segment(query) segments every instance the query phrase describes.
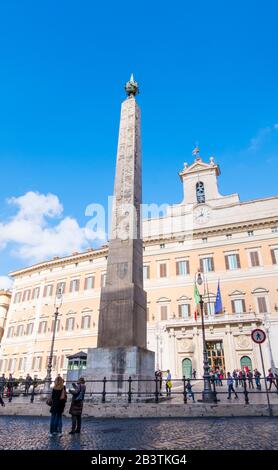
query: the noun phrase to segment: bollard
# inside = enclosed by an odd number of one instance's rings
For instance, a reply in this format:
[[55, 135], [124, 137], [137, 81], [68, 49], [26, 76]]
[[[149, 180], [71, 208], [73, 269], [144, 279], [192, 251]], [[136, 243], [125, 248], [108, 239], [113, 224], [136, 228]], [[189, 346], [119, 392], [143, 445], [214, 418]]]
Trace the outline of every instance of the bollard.
[[107, 381], [106, 377], [104, 377], [103, 382], [103, 386], [102, 399], [102, 403], [105, 403], [106, 397], [106, 383]]
[[128, 403], [131, 403], [132, 395], [131, 387], [132, 383], [132, 379], [130, 375], [128, 381], [129, 388], [128, 393]]
[[183, 390], [184, 400], [184, 404], [187, 404], [187, 396], [186, 383], [186, 379], [184, 375], [183, 378]]
[[35, 387], [34, 385], [31, 393], [30, 403], [33, 403], [34, 401], [35, 391]]
[[221, 401], [217, 398], [217, 394], [215, 381], [214, 380], [212, 385], [213, 385], [214, 398], [214, 402], [217, 403], [219, 401]]
[[157, 403], [159, 402], [159, 398], [158, 383], [158, 377], [156, 377], [155, 380], [155, 402]]
[[243, 381], [244, 388], [245, 404], [249, 404], [248, 393], [246, 385], [246, 378], [244, 378]]

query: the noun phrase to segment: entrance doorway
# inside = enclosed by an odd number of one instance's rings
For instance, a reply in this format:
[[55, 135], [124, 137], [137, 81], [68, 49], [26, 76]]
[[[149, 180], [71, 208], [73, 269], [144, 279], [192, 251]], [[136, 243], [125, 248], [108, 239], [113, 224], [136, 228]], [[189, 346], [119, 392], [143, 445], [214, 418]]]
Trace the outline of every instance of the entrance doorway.
[[249, 356], [242, 356], [240, 360], [241, 369], [242, 368], [244, 368], [246, 370], [252, 370], [250, 371], [254, 370], [252, 368], [252, 362]]
[[182, 372], [186, 379], [191, 379], [192, 377], [192, 361], [188, 358], [184, 358], [182, 362]]
[[208, 360], [210, 368], [214, 370], [217, 369], [225, 371], [225, 360], [224, 355], [223, 342], [221, 341], [208, 341], [206, 343], [208, 355]]

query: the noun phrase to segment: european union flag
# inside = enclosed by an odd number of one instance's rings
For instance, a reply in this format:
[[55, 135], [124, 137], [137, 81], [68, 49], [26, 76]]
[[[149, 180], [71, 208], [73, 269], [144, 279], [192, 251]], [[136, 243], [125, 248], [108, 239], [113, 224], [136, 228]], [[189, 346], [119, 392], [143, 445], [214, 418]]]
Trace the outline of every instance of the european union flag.
[[218, 286], [216, 299], [215, 306], [215, 314], [219, 314], [222, 313], [223, 309], [222, 305], [222, 301], [220, 287], [220, 282], [218, 279]]

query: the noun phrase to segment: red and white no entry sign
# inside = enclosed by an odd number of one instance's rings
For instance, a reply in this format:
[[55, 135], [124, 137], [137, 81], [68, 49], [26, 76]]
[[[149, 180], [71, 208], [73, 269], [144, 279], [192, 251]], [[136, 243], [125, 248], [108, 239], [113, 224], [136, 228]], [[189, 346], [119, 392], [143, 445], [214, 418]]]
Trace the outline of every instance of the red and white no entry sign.
[[259, 344], [263, 343], [266, 339], [266, 335], [264, 331], [261, 329], [254, 329], [251, 333], [251, 337], [254, 342]]

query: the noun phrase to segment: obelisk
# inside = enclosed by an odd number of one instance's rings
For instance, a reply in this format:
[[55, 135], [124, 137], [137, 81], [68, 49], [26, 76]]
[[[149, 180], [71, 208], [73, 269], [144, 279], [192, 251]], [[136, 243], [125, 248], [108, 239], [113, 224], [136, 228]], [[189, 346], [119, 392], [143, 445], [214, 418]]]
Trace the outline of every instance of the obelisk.
[[[88, 350], [86, 377], [105, 378], [115, 381], [110, 387], [111, 391], [121, 392], [126, 390], [127, 386], [126, 380], [131, 376], [135, 381], [144, 379], [149, 380], [154, 379], [154, 352], [146, 350], [147, 317], [146, 312], [146, 294], [143, 288], [143, 246], [141, 228], [142, 180], [141, 154], [140, 109], [135, 98], [138, 92], [138, 85], [132, 75], [125, 87], [127, 97], [122, 104], [121, 110], [113, 204], [111, 230], [108, 253], [106, 285], [101, 289], [97, 348]], [[152, 388], [152, 384], [147, 382], [134, 382], [132, 391], [146, 392]]]

